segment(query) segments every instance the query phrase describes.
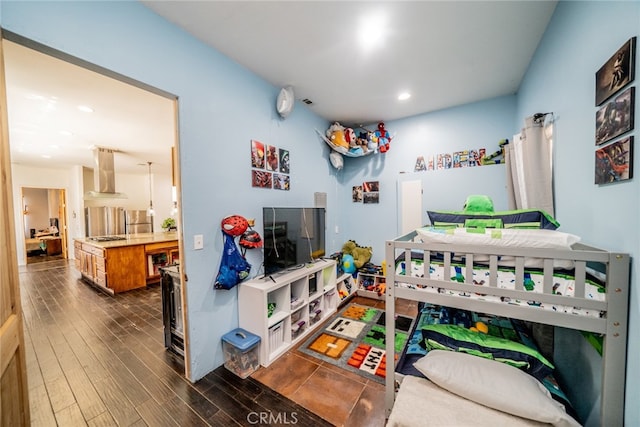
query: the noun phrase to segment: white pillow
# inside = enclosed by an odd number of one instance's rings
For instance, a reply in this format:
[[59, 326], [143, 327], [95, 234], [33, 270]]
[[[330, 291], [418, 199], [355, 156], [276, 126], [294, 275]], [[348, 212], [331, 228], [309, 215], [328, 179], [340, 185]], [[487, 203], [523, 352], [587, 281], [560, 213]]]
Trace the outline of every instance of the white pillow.
[[516, 368], [500, 362], [463, 353], [440, 350], [431, 350], [422, 358], [415, 362], [414, 366], [430, 380], [441, 387], [462, 397], [495, 409], [525, 418], [552, 424], [559, 427], [580, 426], [573, 418], [566, 413], [564, 406], [552, 398], [549, 391], [535, 378]]
[[491, 246], [507, 248], [532, 248], [555, 249], [571, 249], [572, 245], [580, 241], [578, 236], [554, 230], [540, 229], [487, 229], [481, 230], [477, 229], [457, 228], [441, 229], [430, 227], [423, 227], [416, 230], [423, 243], [450, 243]]
[[[481, 230], [473, 228], [465, 228], [459, 227], [446, 229], [430, 227], [421, 227], [416, 230], [418, 239], [424, 243], [447, 244], [477, 245], [501, 248], [526, 248], [549, 249], [570, 250], [572, 245], [581, 241], [579, 236], [554, 230], [542, 229], [487, 229]], [[525, 262], [525, 267], [534, 268], [542, 268], [544, 264], [542, 259], [526, 257]], [[501, 256], [497, 264], [504, 266], [515, 266], [515, 258], [511, 256]], [[573, 268], [573, 262], [569, 260], [554, 260], [554, 267], [568, 269]], [[474, 262], [489, 262], [489, 256], [474, 256]]]

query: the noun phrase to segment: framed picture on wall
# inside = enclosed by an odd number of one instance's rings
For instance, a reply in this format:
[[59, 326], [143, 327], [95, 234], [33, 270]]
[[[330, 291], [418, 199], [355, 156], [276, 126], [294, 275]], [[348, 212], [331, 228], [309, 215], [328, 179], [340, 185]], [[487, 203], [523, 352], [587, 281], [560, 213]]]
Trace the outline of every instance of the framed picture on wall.
[[596, 106], [600, 106], [607, 99], [627, 84], [634, 80], [635, 62], [635, 51], [636, 37], [632, 37], [596, 72], [596, 86], [595, 90], [596, 98], [595, 97]]
[[595, 184], [603, 184], [626, 180], [633, 177], [632, 161], [633, 157], [633, 136], [629, 136], [604, 147], [596, 150], [595, 155]]
[[605, 103], [596, 113], [596, 145], [600, 145], [633, 129], [634, 123], [635, 87], [630, 87], [610, 101]]

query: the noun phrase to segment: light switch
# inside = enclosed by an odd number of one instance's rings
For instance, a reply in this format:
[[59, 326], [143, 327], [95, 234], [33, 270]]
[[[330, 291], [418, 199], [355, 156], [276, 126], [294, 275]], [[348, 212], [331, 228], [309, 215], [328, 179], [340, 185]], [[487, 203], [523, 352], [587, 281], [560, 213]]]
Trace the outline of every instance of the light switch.
[[204, 245], [204, 242], [203, 235], [194, 235], [194, 250], [198, 250], [203, 249]]

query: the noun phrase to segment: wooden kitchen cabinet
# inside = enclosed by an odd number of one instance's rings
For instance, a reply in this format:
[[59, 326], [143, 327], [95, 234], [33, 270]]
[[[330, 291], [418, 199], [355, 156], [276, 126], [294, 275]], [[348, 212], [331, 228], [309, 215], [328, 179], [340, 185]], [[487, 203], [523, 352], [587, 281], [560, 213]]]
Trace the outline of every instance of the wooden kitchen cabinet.
[[75, 260], [75, 266], [81, 274], [83, 279], [110, 295], [121, 292], [144, 287], [148, 284], [159, 282], [161, 277], [159, 269], [164, 266], [177, 263], [179, 259], [178, 241], [174, 238], [167, 238], [167, 233], [151, 233], [116, 241], [98, 242], [87, 239], [78, 239], [74, 240]]
[[146, 277], [147, 283], [153, 283], [161, 281], [161, 273], [160, 268], [173, 264], [179, 261], [179, 256], [177, 242], [160, 242], [145, 245], [146, 265]]

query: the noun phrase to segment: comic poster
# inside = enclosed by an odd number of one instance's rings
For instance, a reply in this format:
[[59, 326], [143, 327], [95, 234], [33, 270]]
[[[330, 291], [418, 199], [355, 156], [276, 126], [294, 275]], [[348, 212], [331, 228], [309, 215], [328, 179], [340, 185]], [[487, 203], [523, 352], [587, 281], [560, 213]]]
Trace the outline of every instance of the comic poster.
[[289, 174], [290, 172], [290, 165], [289, 150], [283, 149], [282, 148], [279, 150], [279, 154], [280, 172], [282, 173]]
[[266, 170], [271, 171], [277, 172], [279, 168], [278, 166], [279, 160], [278, 148], [272, 145], [267, 145], [266, 156]]
[[416, 161], [414, 169], [415, 172], [425, 171], [427, 170], [425, 161], [423, 156], [419, 156], [416, 160]]
[[626, 180], [632, 178], [633, 140], [633, 136], [629, 136], [605, 147], [596, 150], [595, 155], [595, 184], [603, 184]]
[[272, 184], [273, 180], [272, 173], [254, 169], [252, 172], [252, 186], [262, 188], [272, 188]]
[[273, 176], [273, 187], [274, 189], [290, 191], [290, 179], [289, 175], [278, 173], [274, 173]]
[[251, 140], [251, 167], [256, 168], [264, 169], [265, 165], [265, 144], [261, 142], [256, 140]]

